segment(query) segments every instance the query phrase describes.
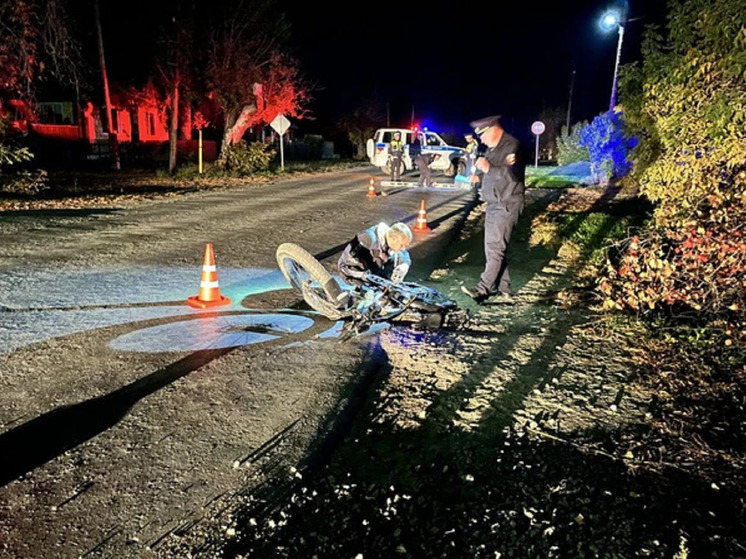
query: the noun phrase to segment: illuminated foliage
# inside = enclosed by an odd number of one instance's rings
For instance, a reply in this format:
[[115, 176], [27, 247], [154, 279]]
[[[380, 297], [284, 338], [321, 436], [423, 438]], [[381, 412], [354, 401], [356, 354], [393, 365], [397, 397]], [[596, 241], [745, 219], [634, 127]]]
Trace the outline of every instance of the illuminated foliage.
[[624, 177], [630, 171], [632, 164], [629, 158], [630, 151], [637, 143], [636, 139], [626, 134], [621, 108], [615, 108], [599, 115], [587, 126], [583, 127], [580, 131], [580, 139], [579, 146], [587, 149], [590, 157], [592, 178], [596, 184], [607, 184], [610, 179]]
[[744, 309], [746, 302], [746, 119], [746, 4], [741, 0], [679, 0], [671, 3], [667, 37], [654, 28], [647, 31], [642, 65], [625, 71], [625, 118], [641, 141], [635, 152], [637, 162], [634, 177], [642, 193], [658, 204], [651, 226], [638, 237], [633, 237], [610, 258], [608, 268], [600, 286], [609, 308], [627, 308], [649, 312], [665, 308], [677, 314], [686, 313], [721, 324], [730, 338], [746, 340]]
[[47, 188], [47, 176], [44, 170], [31, 171], [24, 169], [19, 171], [13, 168], [19, 164], [33, 160], [33, 155], [29, 149], [18, 142], [18, 135], [7, 134], [11, 127], [6, 117], [2, 117], [2, 113], [0, 109], [0, 191], [21, 194], [35, 194]]
[[33, 155], [26, 147], [15, 145], [12, 138], [9, 137], [7, 133], [10, 127], [6, 118], [0, 117], [0, 174], [1, 176], [3, 167], [8, 167], [32, 159]]
[[562, 127], [561, 132], [557, 140], [557, 160], [558, 164], [563, 166], [571, 163], [590, 160], [590, 156], [587, 148], [580, 145], [580, 139], [582, 130], [588, 126], [588, 121], [583, 121], [571, 126], [569, 133], [566, 126]]
[[237, 142], [226, 147], [225, 168], [239, 175], [246, 175], [254, 173], [258, 171], [264, 171], [268, 170], [275, 153], [271, 147], [259, 142], [255, 142], [247, 145], [243, 140]]

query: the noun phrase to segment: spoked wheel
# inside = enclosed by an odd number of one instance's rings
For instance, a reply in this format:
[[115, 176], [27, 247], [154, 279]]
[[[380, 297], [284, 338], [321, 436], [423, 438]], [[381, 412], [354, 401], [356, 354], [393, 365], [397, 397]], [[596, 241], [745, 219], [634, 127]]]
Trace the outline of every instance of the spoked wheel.
[[307, 304], [331, 320], [336, 320], [343, 317], [344, 313], [339, 307], [338, 296], [342, 294], [342, 290], [336, 281], [316, 258], [298, 245], [291, 243], [284, 243], [279, 246], [276, 252], [277, 262], [284, 276], [293, 287], [300, 292]]

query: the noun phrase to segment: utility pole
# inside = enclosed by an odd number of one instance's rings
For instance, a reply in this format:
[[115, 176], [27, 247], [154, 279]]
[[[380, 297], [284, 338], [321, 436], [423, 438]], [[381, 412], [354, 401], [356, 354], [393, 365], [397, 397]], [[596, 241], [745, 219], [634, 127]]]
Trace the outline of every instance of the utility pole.
[[169, 173], [172, 174], [175, 172], [177, 160], [178, 130], [179, 97], [180, 77], [179, 67], [176, 67], [174, 77], [171, 104], [171, 114], [169, 136]]
[[569, 98], [567, 112], [567, 121], [566, 123], [568, 136], [570, 134], [571, 114], [572, 100], [574, 85], [575, 76], [576, 72], [575, 66], [574, 65], [571, 74], [571, 78], [569, 92]]
[[390, 105], [388, 101], [386, 103], [386, 127], [389, 128], [390, 126]]
[[414, 104], [412, 104], [411, 116], [410, 125], [410, 129], [413, 129], [415, 120], [414, 119], [415, 112], [414, 111]]
[[624, 25], [626, 22], [625, 20], [623, 25], [622, 21], [618, 25], [618, 39], [616, 56], [615, 65], [609, 110], [613, 110], [617, 103], [617, 91], [618, 71], [620, 63], [622, 46], [624, 34]]
[[166, 64], [171, 67], [171, 72], [168, 72], [172, 81], [171, 112], [170, 116], [169, 137], [169, 159], [168, 166], [170, 174], [174, 174], [176, 169], [177, 159], [179, 108], [179, 94], [181, 74], [181, 68], [183, 60], [181, 55], [183, 46], [180, 41], [182, 20], [181, 15], [181, 3], [178, 3], [176, 15], [173, 19], [174, 24], [173, 35], [172, 39], [168, 47], [171, 51], [167, 56]]
[[117, 135], [113, 128], [112, 111], [106, 67], [100, 18], [99, 1], [94, 0], [95, 21], [97, 32], [98, 41], [99, 59], [101, 68], [106, 112], [106, 128], [108, 131], [108, 136], [112, 160], [112, 165], [115, 170], [121, 170]]

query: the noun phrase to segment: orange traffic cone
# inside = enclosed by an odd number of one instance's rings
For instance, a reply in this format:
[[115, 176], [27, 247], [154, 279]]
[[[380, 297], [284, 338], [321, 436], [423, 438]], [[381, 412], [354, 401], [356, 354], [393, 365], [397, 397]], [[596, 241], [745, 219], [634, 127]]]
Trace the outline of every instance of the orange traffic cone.
[[375, 198], [377, 195], [375, 188], [375, 179], [371, 176], [367, 193], [367, 197], [371, 198]]
[[431, 231], [427, 223], [427, 216], [425, 204], [425, 200], [422, 200], [419, 211], [418, 210], [418, 215], [414, 229], [415, 233], [426, 233]]
[[232, 300], [220, 294], [212, 243], [207, 243], [205, 247], [204, 257], [199, 295], [193, 297], [189, 297], [187, 301], [187, 305], [197, 308], [206, 308], [230, 304]]

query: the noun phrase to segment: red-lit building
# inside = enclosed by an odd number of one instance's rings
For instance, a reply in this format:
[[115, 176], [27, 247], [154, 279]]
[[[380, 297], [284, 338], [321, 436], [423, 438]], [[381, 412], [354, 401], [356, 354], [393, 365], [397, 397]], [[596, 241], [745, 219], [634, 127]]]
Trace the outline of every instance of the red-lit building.
[[[10, 115], [12, 128], [18, 132], [28, 135], [38, 144], [73, 148], [87, 159], [94, 159], [108, 154], [108, 135], [104, 130], [105, 109], [88, 101], [83, 107], [76, 107], [74, 102], [66, 101], [40, 102], [32, 106], [25, 101], [14, 99], [0, 103], [0, 115]], [[170, 99], [161, 99], [154, 86], [149, 84], [141, 90], [112, 87], [111, 99], [112, 107], [112, 125], [122, 149], [141, 147], [149, 153], [156, 154], [160, 146], [169, 143], [169, 130], [168, 132]], [[184, 155], [189, 155], [196, 151], [196, 141], [192, 140], [192, 117], [189, 108], [181, 108], [180, 113], [178, 151]], [[214, 161], [216, 157], [216, 141], [203, 141], [204, 161]]]

